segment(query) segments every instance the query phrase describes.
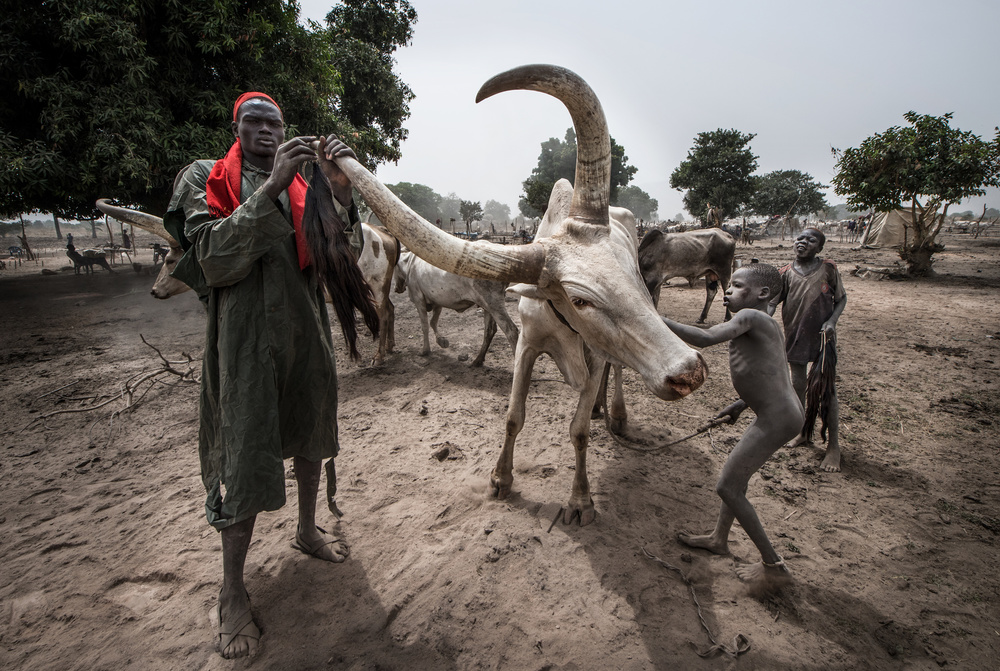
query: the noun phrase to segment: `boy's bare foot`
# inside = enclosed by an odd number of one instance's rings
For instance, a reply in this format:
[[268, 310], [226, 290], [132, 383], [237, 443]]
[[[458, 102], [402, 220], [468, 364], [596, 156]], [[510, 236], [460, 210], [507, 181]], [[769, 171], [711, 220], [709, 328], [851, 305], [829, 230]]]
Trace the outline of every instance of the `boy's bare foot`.
[[756, 563], [737, 566], [735, 570], [740, 580], [752, 584], [752, 586], [766, 590], [777, 590], [791, 582], [791, 575], [781, 559], [773, 564], [768, 564], [762, 561]]
[[811, 442], [805, 435], [799, 434], [791, 441], [786, 445], [789, 447], [796, 447], [800, 445], [807, 444]]
[[703, 535], [693, 535], [685, 531], [678, 533], [677, 537], [680, 542], [691, 547], [706, 549], [716, 554], [724, 555], [729, 553], [728, 544], [728, 539], [717, 539], [713, 534]]
[[820, 467], [824, 472], [840, 472], [841, 452], [839, 446], [835, 445], [830, 445], [827, 449], [825, 456]]
[[226, 659], [233, 659], [252, 655], [258, 650], [261, 632], [254, 621], [250, 608], [249, 597], [244, 594], [243, 598], [227, 599], [221, 593], [219, 601], [210, 614], [210, 621], [216, 629], [216, 642], [219, 653]]

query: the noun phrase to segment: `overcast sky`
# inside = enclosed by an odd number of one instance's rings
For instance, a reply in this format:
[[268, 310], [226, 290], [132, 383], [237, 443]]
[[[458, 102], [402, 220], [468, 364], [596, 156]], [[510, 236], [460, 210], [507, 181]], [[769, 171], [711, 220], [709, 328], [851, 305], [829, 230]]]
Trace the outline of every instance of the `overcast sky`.
[[[484, 202], [492, 198], [508, 205], [515, 216], [522, 183], [536, 165], [542, 141], [563, 135], [572, 122], [561, 102], [537, 92], [507, 92], [475, 104], [479, 86], [495, 74], [525, 63], [550, 63], [569, 68], [584, 78], [602, 101], [612, 137], [625, 148], [630, 164], [638, 168], [633, 182], [658, 200], [661, 219], [683, 211], [682, 193], [669, 188], [669, 175], [686, 157], [697, 133], [723, 128], [757, 134], [749, 146], [758, 159], [758, 174], [787, 168], [806, 172], [828, 185], [836, 164], [829, 149], [857, 146], [868, 136], [905, 123], [902, 115], [909, 110], [932, 115], [954, 112], [953, 126], [991, 140], [1000, 121], [1000, 68], [996, 42], [1000, 3], [995, 0], [833, 0], [823, 3], [777, 0], [680, 2], [657, 0], [409, 0], [418, 13], [411, 45], [396, 51], [396, 71], [415, 93], [400, 163], [381, 166], [377, 174], [386, 184], [404, 181], [428, 185], [443, 196], [453, 192], [463, 199]], [[300, 0], [303, 17], [321, 21], [334, 3], [330, 0]], [[985, 197], [962, 205], [1000, 207], [1000, 192], [993, 190]], [[828, 202], [844, 202], [829, 190]]]

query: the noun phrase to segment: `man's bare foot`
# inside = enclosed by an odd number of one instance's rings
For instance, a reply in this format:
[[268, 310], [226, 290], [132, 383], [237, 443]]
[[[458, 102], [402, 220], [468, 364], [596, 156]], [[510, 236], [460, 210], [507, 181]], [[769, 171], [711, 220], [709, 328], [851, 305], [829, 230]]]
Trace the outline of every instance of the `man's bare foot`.
[[226, 659], [233, 659], [253, 655], [258, 649], [261, 632], [254, 621], [250, 607], [249, 596], [244, 592], [242, 596], [238, 595], [232, 598], [220, 594], [219, 601], [210, 614], [210, 620], [216, 629], [216, 643], [219, 653]]
[[310, 530], [298, 529], [293, 547], [308, 555], [330, 562], [339, 563], [345, 561], [349, 554], [349, 547], [345, 541], [329, 534], [319, 527], [314, 527]]
[[687, 532], [681, 532], [676, 536], [680, 542], [691, 547], [706, 549], [716, 554], [724, 555], [729, 553], [728, 544], [728, 539], [717, 539], [714, 534], [704, 535], [693, 535]]
[[737, 566], [735, 570], [739, 579], [750, 584], [754, 587], [768, 591], [777, 590], [791, 582], [791, 575], [781, 559], [772, 565], [762, 562]]
[[840, 464], [841, 460], [841, 452], [839, 446], [833, 445], [828, 447], [825, 456], [820, 467], [824, 472], [840, 472], [841, 468]]

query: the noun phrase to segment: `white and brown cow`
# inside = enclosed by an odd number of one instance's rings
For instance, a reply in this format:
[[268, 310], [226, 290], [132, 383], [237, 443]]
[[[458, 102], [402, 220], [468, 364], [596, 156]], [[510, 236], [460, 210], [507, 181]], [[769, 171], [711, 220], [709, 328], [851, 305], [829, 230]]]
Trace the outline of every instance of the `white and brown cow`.
[[[387, 230], [361, 222], [364, 244], [358, 264], [366, 281], [372, 289], [380, 325], [379, 345], [372, 361], [373, 366], [381, 364], [394, 347], [394, 307], [390, 299], [392, 279], [400, 248], [397, 241]], [[136, 210], [114, 206], [105, 199], [99, 199], [96, 204], [99, 210], [116, 219], [126, 222], [163, 238], [171, 248], [164, 258], [163, 264], [150, 292], [156, 299], [166, 299], [190, 290], [188, 286], [170, 275], [183, 254], [181, 246], [165, 229], [161, 218]]]
[[595, 513], [587, 476], [586, 459], [591, 409], [599, 387], [605, 361], [635, 369], [652, 392], [664, 401], [683, 398], [703, 383], [707, 372], [703, 359], [668, 329], [658, 314], [640, 276], [634, 239], [609, 213], [611, 150], [606, 118], [595, 94], [577, 74], [556, 66], [530, 64], [495, 76], [478, 91], [477, 102], [507, 90], [524, 89], [548, 93], [563, 102], [570, 112], [578, 137], [575, 188], [560, 187], [558, 198], [569, 202], [561, 219], [553, 214], [545, 230], [529, 245], [507, 246], [486, 242], [472, 243], [449, 235], [413, 212], [356, 160], [341, 157], [337, 161], [378, 217], [407, 248], [437, 267], [465, 276], [519, 284], [515, 291], [523, 296], [522, 331], [515, 353], [514, 377], [506, 423], [506, 440], [490, 481], [496, 496], [503, 499], [511, 492], [514, 442], [523, 425], [526, 398], [533, 362], [541, 352], [552, 351], [566, 380], [581, 396], [569, 430], [577, 456], [571, 497], [563, 519], [568, 522], [578, 515], [582, 525], [593, 521]]
[[731, 279], [736, 243], [728, 233], [717, 228], [681, 232], [665, 233], [655, 229], [647, 232], [640, 243], [638, 253], [640, 272], [654, 303], [658, 306], [662, 284], [671, 278], [678, 277], [687, 278], [690, 284], [698, 277], [705, 277], [707, 295], [705, 305], [697, 323], [704, 323], [719, 287], [725, 292]]
[[421, 323], [423, 342], [421, 355], [426, 357], [430, 353], [429, 330], [433, 329], [437, 344], [443, 348], [449, 347], [449, 341], [438, 333], [438, 321], [443, 308], [462, 312], [476, 305], [483, 310], [484, 328], [483, 340], [479, 351], [471, 365], [475, 367], [482, 366], [487, 352], [499, 326], [510, 343], [512, 350], [516, 350], [519, 332], [505, 309], [505, 283], [461, 276], [438, 268], [408, 251], [403, 251], [395, 271], [395, 292], [402, 293], [405, 289], [416, 309]]

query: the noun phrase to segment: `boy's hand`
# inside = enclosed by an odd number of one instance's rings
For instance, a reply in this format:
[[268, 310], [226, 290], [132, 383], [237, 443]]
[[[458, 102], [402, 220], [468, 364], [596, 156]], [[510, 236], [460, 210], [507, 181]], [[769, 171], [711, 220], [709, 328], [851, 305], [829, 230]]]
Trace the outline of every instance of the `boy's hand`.
[[828, 338], [833, 338], [835, 335], [835, 325], [829, 322], [827, 322], [822, 325], [821, 329], [821, 333], [825, 333]]
[[726, 419], [725, 423], [734, 424], [742, 412], [747, 408], [747, 404], [743, 400], [738, 400], [728, 406], [717, 414], [714, 419], [717, 420], [721, 420]]

